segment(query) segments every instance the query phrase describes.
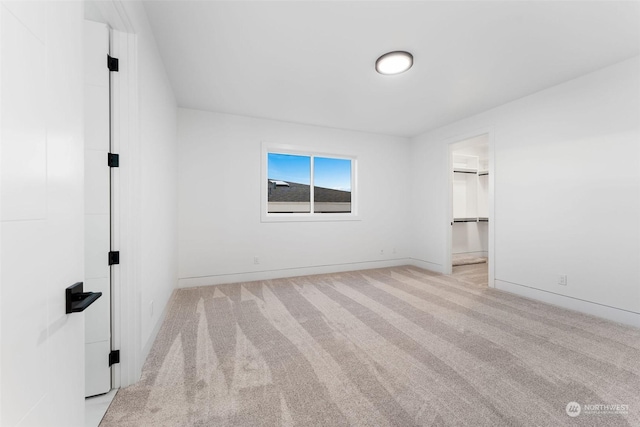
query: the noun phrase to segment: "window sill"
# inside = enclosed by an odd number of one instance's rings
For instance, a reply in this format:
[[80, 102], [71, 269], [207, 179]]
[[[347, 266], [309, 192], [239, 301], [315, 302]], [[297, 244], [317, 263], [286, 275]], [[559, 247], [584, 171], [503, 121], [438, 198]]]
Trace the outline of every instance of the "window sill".
[[261, 217], [261, 222], [265, 223], [274, 222], [331, 222], [354, 221], [361, 221], [360, 215], [354, 214], [263, 214]]

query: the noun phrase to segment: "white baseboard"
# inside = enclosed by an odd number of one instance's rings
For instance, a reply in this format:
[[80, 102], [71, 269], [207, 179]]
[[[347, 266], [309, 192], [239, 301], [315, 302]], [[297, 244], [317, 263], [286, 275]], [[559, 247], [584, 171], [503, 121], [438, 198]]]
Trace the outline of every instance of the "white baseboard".
[[616, 322], [640, 328], [640, 313], [629, 311], [588, 301], [562, 295], [530, 287], [496, 279], [495, 282], [495, 289], [501, 290], [532, 299], [572, 310], [607, 319]]
[[391, 267], [411, 264], [411, 259], [407, 258], [400, 258], [389, 260], [348, 263], [284, 269], [266, 270], [262, 271], [202, 276], [198, 277], [179, 278], [178, 283], [178, 288], [185, 288], [223, 284], [264, 280], [309, 275], [321, 274], [369, 269]]
[[444, 274], [444, 270], [442, 264], [433, 263], [425, 260], [410, 258], [409, 263], [410, 265], [427, 270], [438, 273]]
[[171, 299], [171, 296], [170, 296], [155, 324], [148, 339], [142, 350], [141, 358], [143, 366], [145, 362], [154, 343], [162, 325], [164, 322]]
[[488, 257], [488, 252], [486, 251], [477, 251], [473, 252], [454, 252], [453, 255], [461, 255], [477, 257]]

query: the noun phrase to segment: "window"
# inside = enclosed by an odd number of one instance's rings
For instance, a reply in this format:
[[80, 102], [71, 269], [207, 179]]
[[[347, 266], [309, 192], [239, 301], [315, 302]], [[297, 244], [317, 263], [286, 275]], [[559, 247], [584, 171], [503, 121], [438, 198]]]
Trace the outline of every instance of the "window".
[[263, 207], [263, 220], [322, 220], [355, 219], [355, 200], [354, 196], [355, 178], [355, 158], [349, 156], [306, 153], [295, 150], [269, 147], [263, 150], [266, 160], [266, 171], [263, 175], [266, 190], [263, 199], [266, 203]]
[[314, 187], [314, 212], [321, 213], [351, 213], [351, 160], [338, 158], [314, 157]]
[[268, 213], [311, 213], [311, 193], [310, 189], [311, 163], [311, 157], [307, 156], [273, 153], [268, 153]]

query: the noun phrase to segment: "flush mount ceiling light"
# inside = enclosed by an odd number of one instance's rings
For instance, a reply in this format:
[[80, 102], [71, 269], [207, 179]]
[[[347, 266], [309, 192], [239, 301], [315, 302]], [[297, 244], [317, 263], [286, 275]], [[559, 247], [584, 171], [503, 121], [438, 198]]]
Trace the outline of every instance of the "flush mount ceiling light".
[[403, 73], [412, 67], [413, 63], [413, 55], [405, 51], [392, 51], [381, 56], [377, 59], [375, 68], [378, 73], [385, 75], [391, 75]]

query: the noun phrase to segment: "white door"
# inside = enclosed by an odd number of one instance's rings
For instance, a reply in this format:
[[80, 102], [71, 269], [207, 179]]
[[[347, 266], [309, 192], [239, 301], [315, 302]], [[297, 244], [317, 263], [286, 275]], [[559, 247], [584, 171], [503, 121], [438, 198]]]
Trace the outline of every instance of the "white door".
[[84, 255], [83, 234], [83, 144], [82, 23], [83, 3], [76, 1], [52, 2], [32, 2], [2, 1], [0, 5], [0, 322], [0, 426], [82, 426], [85, 408], [81, 399], [84, 386], [83, 358], [84, 344], [84, 315], [79, 313], [66, 314], [65, 288], [83, 280]]
[[111, 300], [110, 267], [108, 261], [108, 255], [110, 248], [110, 169], [107, 162], [110, 145], [109, 88], [109, 71], [107, 67], [107, 57], [109, 50], [109, 30], [105, 24], [85, 20], [84, 33], [85, 75], [85, 273], [84, 288], [96, 292], [102, 292], [102, 297], [85, 311], [85, 393], [87, 397], [109, 392], [111, 388], [111, 371], [109, 363], [109, 354], [111, 350]]

